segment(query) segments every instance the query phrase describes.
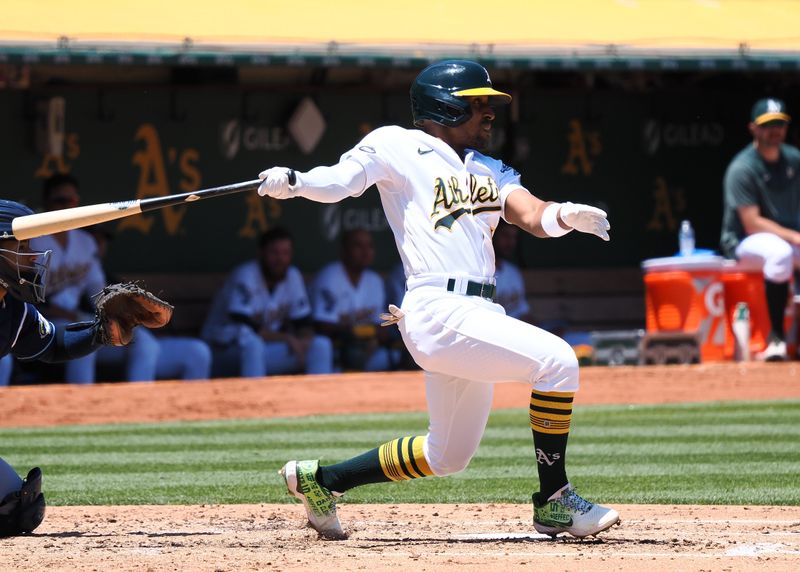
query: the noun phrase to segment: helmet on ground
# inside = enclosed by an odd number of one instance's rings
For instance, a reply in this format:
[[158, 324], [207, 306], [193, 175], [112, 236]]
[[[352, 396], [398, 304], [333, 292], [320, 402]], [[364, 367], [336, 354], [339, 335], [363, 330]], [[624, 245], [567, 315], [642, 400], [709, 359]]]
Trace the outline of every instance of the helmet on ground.
[[32, 210], [26, 206], [16, 202], [7, 200], [0, 200], [0, 286], [9, 292], [15, 297], [23, 301], [35, 303], [44, 301], [46, 278], [51, 251], [39, 252], [28, 251], [13, 233], [12, 221], [18, 217], [33, 214]]
[[483, 66], [475, 62], [466, 60], [445, 60], [430, 65], [422, 70], [411, 85], [410, 93], [414, 125], [419, 126], [423, 120], [430, 120], [448, 127], [455, 127], [467, 121], [471, 115], [471, 106], [466, 98], [474, 96], [488, 96], [490, 105], [508, 104], [511, 100], [511, 95], [493, 89], [488, 72]]

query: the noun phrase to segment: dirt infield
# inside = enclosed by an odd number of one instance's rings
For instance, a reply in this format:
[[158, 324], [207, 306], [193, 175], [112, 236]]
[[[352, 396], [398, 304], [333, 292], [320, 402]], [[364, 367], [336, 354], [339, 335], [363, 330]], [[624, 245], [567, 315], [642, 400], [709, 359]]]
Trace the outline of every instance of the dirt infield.
[[800, 510], [796, 507], [615, 506], [625, 518], [621, 525], [593, 540], [555, 539], [531, 533], [530, 506], [510, 505], [342, 505], [340, 510], [352, 536], [343, 542], [320, 541], [312, 530], [302, 526], [299, 506], [259, 505], [163, 507], [54, 507], [35, 536], [0, 540], [0, 556], [3, 570], [97, 570], [101, 571], [182, 570], [224, 571], [301, 569], [328, 572], [346, 570], [384, 570], [400, 566], [421, 570], [495, 570], [499, 569], [566, 570], [646, 570], [650, 572], [686, 570], [797, 570], [800, 565]]
[[[341, 515], [352, 536], [344, 542], [321, 542], [305, 525], [300, 505], [50, 507], [46, 520], [33, 536], [0, 540], [0, 569], [97, 570], [326, 570], [386, 569], [409, 564], [418, 570], [529, 568], [560, 570], [795, 570], [800, 569], [800, 507], [618, 506], [624, 522], [596, 539], [553, 541], [532, 532], [530, 505], [341, 505]], [[48, 386], [0, 388], [5, 411], [0, 426], [12, 427], [69, 424], [287, 416], [347, 412], [424, 410], [424, 388], [420, 372], [396, 374], [273, 378], [261, 380], [223, 380], [195, 383], [101, 384], [91, 387]], [[792, 364], [721, 364], [643, 368], [584, 368], [577, 404], [612, 403], [643, 403], [800, 398], [800, 371]], [[530, 390], [521, 384], [498, 384], [494, 407], [525, 407]]]
[[[324, 376], [279, 376], [257, 380], [228, 379], [205, 382], [176, 382], [99, 384], [92, 386], [36, 386], [0, 388], [4, 410], [0, 425], [8, 427], [74, 424], [292, 416], [345, 413], [425, 411], [424, 383], [420, 371], [377, 374], [355, 374]], [[800, 366], [799, 362], [782, 364], [714, 364], [691, 366], [584, 368], [581, 373], [581, 389], [576, 396], [576, 405], [637, 403], [674, 403], [698, 401], [800, 399]], [[525, 384], [506, 383], [495, 386], [494, 408], [527, 407], [531, 390]]]

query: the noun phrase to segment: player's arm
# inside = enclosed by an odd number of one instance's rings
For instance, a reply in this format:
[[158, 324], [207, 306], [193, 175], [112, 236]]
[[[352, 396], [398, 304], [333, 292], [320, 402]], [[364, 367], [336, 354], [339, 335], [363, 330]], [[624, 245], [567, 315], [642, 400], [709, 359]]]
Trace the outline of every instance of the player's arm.
[[258, 333], [261, 327], [260, 323], [256, 321], [253, 317], [247, 314], [241, 312], [231, 311], [228, 315], [229, 319], [234, 323], [243, 324]]
[[283, 331], [275, 331], [270, 329], [269, 325], [263, 323], [252, 316], [243, 313], [231, 312], [228, 318], [234, 323], [242, 324], [251, 329], [265, 341], [270, 342], [287, 342], [291, 335]]
[[97, 331], [97, 322], [91, 321], [72, 323], [57, 327], [43, 316], [31, 304], [25, 304], [17, 337], [13, 342], [12, 353], [19, 359], [23, 361], [41, 361], [50, 363], [67, 361], [88, 355], [102, 346]]
[[275, 167], [259, 173], [259, 178], [263, 180], [258, 189], [259, 195], [280, 199], [296, 197], [303, 197], [317, 202], [328, 203], [335, 203], [345, 198], [362, 194], [367, 187], [367, 176], [361, 164], [356, 161], [346, 159], [335, 165], [317, 167], [307, 172], [299, 172], [283, 167]]
[[507, 221], [540, 238], [562, 236], [573, 230], [596, 235], [606, 241], [610, 240], [608, 233], [610, 227], [606, 214], [603, 210], [587, 205], [568, 202], [560, 203], [543, 201], [532, 194], [522, 187], [518, 187], [506, 197], [504, 208], [504, 217]]
[[[511, 192], [508, 196], [505, 203], [505, 219], [510, 223], [515, 225], [539, 238], [547, 238], [549, 235], [542, 229], [542, 216], [544, 211], [547, 206], [555, 203], [543, 201], [521, 187], [516, 190]], [[562, 225], [566, 233], [570, 230], [566, 225]]]
[[766, 232], [774, 234], [793, 245], [800, 246], [800, 232], [785, 227], [776, 222], [761, 215], [760, 209], [758, 205], [747, 205], [738, 207], [737, 211], [744, 230], [749, 235], [761, 232]]
[[351, 324], [341, 321], [337, 302], [340, 298], [327, 283], [331, 280], [329, 269], [326, 268], [319, 274], [310, 290], [310, 294], [314, 329], [319, 333], [334, 339], [346, 338], [349, 333]]
[[292, 294], [289, 303], [289, 310], [281, 329], [297, 339], [311, 340], [315, 334], [314, 322], [312, 306], [306, 286], [305, 281], [300, 272], [296, 267], [291, 267], [287, 273], [287, 280]]
[[405, 130], [391, 127], [381, 127], [370, 133], [354, 147], [342, 155], [338, 163], [332, 166], [317, 167], [307, 172], [300, 172], [282, 167], [276, 167], [263, 171], [258, 175], [262, 182], [258, 190], [259, 195], [280, 199], [302, 197], [319, 202], [334, 203], [348, 197], [359, 197], [367, 188], [382, 181], [390, 181], [399, 189], [406, 181], [406, 175], [398, 170], [397, 164], [405, 164], [397, 158], [397, 142], [403, 139]]
[[285, 330], [290, 335], [301, 338], [311, 338], [315, 333], [315, 324], [310, 314], [302, 318], [292, 319], [288, 321]]
[[314, 320], [313, 324], [316, 331], [323, 335], [334, 338], [346, 337], [350, 332], [351, 326], [341, 323], [322, 320]]

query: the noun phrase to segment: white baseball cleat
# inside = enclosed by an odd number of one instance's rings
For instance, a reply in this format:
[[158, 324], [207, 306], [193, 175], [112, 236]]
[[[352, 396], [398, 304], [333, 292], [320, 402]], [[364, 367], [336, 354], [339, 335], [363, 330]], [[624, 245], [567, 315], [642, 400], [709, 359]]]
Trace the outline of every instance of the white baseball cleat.
[[339, 540], [346, 539], [347, 535], [342, 528], [336, 510], [336, 494], [321, 486], [315, 479], [319, 464], [318, 459], [308, 461], [288, 461], [279, 472], [284, 479], [289, 494], [301, 500], [306, 510], [309, 523], [323, 538], [331, 540]]
[[533, 493], [533, 508], [534, 512], [533, 523], [535, 529], [540, 533], [555, 537], [559, 533], [566, 532], [578, 538], [595, 535], [620, 522], [619, 513], [613, 509], [594, 504], [580, 496], [569, 483], [546, 500], [542, 500], [539, 493]]

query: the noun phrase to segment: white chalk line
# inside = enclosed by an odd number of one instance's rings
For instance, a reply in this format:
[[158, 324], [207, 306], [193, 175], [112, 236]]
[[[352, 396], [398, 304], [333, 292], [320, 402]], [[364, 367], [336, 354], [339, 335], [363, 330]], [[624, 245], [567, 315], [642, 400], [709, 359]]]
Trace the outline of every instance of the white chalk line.
[[[537, 551], [533, 552], [516, 550], [488, 551], [484, 549], [472, 551], [452, 551], [448, 550], [439, 552], [422, 551], [418, 552], [371, 552], [367, 551], [358, 553], [357, 558], [388, 558], [419, 559], [427, 561], [457, 557], [462, 558], [480, 558], [487, 559], [494, 558], [503, 559], [534, 558], [538, 560], [546, 558], [599, 559], [610, 561], [623, 560], [629, 558], [668, 559], [714, 559], [727, 558], [746, 559], [764, 556], [800, 556], [800, 551], [777, 551], [768, 552], [763, 550], [744, 551], [737, 553], [719, 552], [715, 553], [699, 552], [686, 553], [676, 552], [616, 552], [612, 554], [601, 552], [586, 554], [592, 547], [586, 546], [580, 554], [573, 551], [549, 552]], [[789, 560], [797, 560], [797, 558], [789, 558]]]
[[[742, 519], [736, 518], [706, 519], [668, 519], [657, 517], [650, 519], [626, 519], [624, 514], [620, 514], [624, 524], [653, 524], [657, 525], [666, 524], [695, 524], [714, 525], [722, 523], [728, 525], [746, 524], [751, 525], [796, 525], [800, 528], [800, 518], [788, 519]], [[462, 521], [447, 519], [447, 522], [457, 525], [463, 525], [467, 528], [478, 526], [507, 526], [512, 525], [516, 522], [523, 522], [522, 518], [518, 520], [474, 520]], [[396, 525], [402, 523], [413, 525], [419, 521], [415, 520], [372, 520], [354, 519], [349, 522], [367, 525], [386, 526]], [[524, 522], [528, 524], [530, 519], [526, 518]]]
[[784, 544], [776, 543], [756, 543], [754, 544], [747, 544], [727, 550], [724, 554], [727, 556], [755, 556], [781, 554], [800, 555], [800, 550], [795, 550], [787, 549]]

